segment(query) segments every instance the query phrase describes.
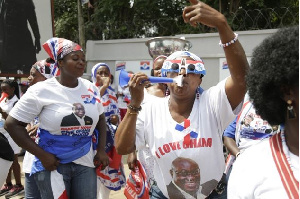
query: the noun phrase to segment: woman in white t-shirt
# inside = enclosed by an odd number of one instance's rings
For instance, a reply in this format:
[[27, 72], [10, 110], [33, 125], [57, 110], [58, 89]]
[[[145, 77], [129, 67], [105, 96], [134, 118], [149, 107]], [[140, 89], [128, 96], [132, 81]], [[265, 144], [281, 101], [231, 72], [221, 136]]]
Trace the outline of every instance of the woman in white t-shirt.
[[126, 114], [117, 131], [115, 140], [117, 151], [121, 154], [127, 154], [148, 145], [152, 155], [155, 159], [154, 168], [154, 181], [150, 191], [151, 198], [169, 198], [171, 192], [177, 192], [189, 198], [203, 198], [209, 196], [217, 185], [222, 176], [225, 165], [223, 153], [222, 133], [240, 110], [242, 101], [246, 91], [244, 78], [248, 67], [247, 60], [243, 48], [237, 39], [238, 35], [231, 30], [224, 15], [204, 3], [196, 1], [190, 1], [193, 5], [186, 7], [183, 12], [184, 20], [194, 26], [201, 23], [218, 29], [221, 40], [221, 45], [224, 49], [231, 76], [201, 93], [196, 93], [202, 81], [202, 77], [206, 74], [203, 62], [199, 57], [189, 51], [178, 51], [171, 54], [164, 62], [161, 75], [173, 78], [183, 74], [182, 88], [175, 83], [167, 83], [171, 96], [164, 98], [159, 98], [152, 102], [147, 103], [141, 106], [144, 94], [144, 87], [148, 82], [148, 76], [142, 73], [138, 73], [131, 77], [128, 84], [131, 92], [131, 101]]
[[[57, 73], [58, 72], [54, 73], [54, 61], [49, 58], [46, 60], [42, 60], [38, 61], [32, 66], [28, 80], [29, 86], [33, 86], [35, 84], [39, 82], [44, 81], [49, 78], [55, 77]], [[30, 175], [33, 161], [35, 156], [27, 151], [26, 151], [24, 156], [23, 163], [23, 171], [25, 174], [25, 198], [29, 198], [40, 199], [41, 197], [40, 192], [37, 185], [35, 180], [34, 179], [34, 175]], [[30, 137], [34, 140], [36, 139], [36, 135], [39, 125], [39, 121], [37, 116], [33, 121], [28, 124], [26, 128]]]
[[[89, 81], [81, 78], [85, 70], [86, 65], [85, 56], [81, 47], [77, 44], [71, 41], [61, 38], [51, 38], [43, 44], [44, 49], [55, 62], [55, 67], [58, 66], [54, 71], [60, 70], [60, 75], [55, 78], [51, 78], [30, 87], [10, 113], [6, 123], [8, 130], [15, 141], [22, 147], [36, 156], [32, 166], [31, 174], [33, 174], [39, 188], [42, 198], [58, 198], [64, 196], [77, 199], [88, 198], [95, 199], [97, 186], [96, 181], [95, 168], [102, 164], [102, 169], [108, 165], [109, 161], [104, 149], [106, 140], [105, 125], [105, 119], [98, 89]], [[25, 126], [33, 120], [37, 116], [39, 117], [38, 144], [34, 143], [26, 131]], [[98, 140], [94, 138], [93, 134], [95, 127], [99, 132]], [[97, 150], [93, 150], [94, 145], [93, 143], [98, 141]]]

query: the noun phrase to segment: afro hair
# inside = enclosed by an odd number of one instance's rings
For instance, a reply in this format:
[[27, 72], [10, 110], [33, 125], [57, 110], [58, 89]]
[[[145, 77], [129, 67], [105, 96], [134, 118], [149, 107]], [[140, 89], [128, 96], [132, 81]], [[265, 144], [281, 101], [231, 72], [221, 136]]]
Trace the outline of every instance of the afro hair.
[[246, 83], [250, 98], [253, 102], [255, 109], [259, 115], [273, 125], [283, 124], [285, 121], [287, 113], [287, 104], [284, 100], [284, 88], [299, 88], [299, 26], [295, 26], [293, 27], [283, 28], [279, 30], [271, 36], [265, 39], [259, 46], [254, 49], [253, 56], [251, 62], [251, 66], [246, 77]]

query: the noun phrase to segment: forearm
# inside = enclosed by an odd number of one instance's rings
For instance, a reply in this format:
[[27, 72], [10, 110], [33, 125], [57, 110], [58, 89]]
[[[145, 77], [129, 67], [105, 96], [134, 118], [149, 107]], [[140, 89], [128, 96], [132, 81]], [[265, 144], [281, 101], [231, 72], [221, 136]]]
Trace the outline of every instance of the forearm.
[[16, 143], [18, 145], [23, 148], [27, 151], [36, 156], [40, 159], [44, 156], [46, 152], [33, 141], [28, 134], [26, 128], [26, 124], [22, 123], [15, 119], [10, 116], [8, 116], [5, 123], [5, 128], [8, 132], [12, 138]]
[[99, 122], [98, 120], [97, 128], [99, 132], [98, 139], [98, 143], [97, 150], [101, 150], [105, 151], [106, 140], [107, 132], [106, 134], [107, 129], [106, 126], [106, 122], [104, 113], [102, 113], [99, 117]]
[[236, 154], [240, 151], [236, 144], [235, 140], [231, 138], [224, 136], [224, 144], [227, 149], [229, 152], [231, 154], [235, 156], [236, 156]]
[[[241, 44], [238, 39], [235, 42], [223, 48], [226, 58], [228, 66], [231, 76], [226, 84], [227, 84], [227, 88], [231, 89], [225, 89], [230, 103], [233, 109], [235, 109], [243, 99], [246, 92], [245, 76], [249, 68], [249, 67], [244, 50]], [[220, 35], [221, 43], [224, 44], [232, 40], [236, 37], [230, 27], [225, 20], [218, 26], [218, 30]]]
[[129, 109], [128, 108], [125, 116], [122, 121], [119, 125], [115, 136], [115, 144], [117, 152], [122, 155], [128, 154], [134, 151], [135, 150], [136, 130], [137, 113]]

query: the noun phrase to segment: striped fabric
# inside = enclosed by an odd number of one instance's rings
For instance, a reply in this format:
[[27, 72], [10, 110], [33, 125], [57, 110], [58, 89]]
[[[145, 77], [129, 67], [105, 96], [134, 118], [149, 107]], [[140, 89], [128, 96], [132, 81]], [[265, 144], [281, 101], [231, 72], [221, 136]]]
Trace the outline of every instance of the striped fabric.
[[282, 142], [281, 138], [281, 134], [275, 134], [274, 136], [270, 138], [270, 144], [273, 158], [275, 163], [282, 182], [287, 194], [290, 199], [298, 199], [299, 197], [299, 183], [294, 176], [286, 156], [283, 150]]

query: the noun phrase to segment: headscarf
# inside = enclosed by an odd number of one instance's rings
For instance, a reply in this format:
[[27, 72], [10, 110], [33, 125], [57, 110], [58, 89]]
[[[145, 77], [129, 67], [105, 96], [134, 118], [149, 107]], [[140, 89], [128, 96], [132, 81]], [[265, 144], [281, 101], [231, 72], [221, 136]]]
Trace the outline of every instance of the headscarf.
[[[177, 72], [181, 69], [180, 68], [176, 70], [176, 71], [172, 69], [172, 65], [175, 59], [179, 57], [189, 57], [193, 59], [194, 70], [189, 72], [192, 73], [193, 73], [205, 75], [206, 73], [206, 71], [204, 67], [204, 64], [201, 58], [194, 54], [188, 51], [177, 51], [173, 53], [164, 61], [161, 72], [162, 72], [162, 76], [166, 77], [168, 72]], [[190, 60], [186, 60], [187, 63], [190, 62], [191, 62]], [[187, 68], [186, 71], [187, 72], [188, 72]]]
[[49, 63], [45, 60], [40, 60], [36, 62], [32, 67], [34, 68], [44, 76], [44, 77], [48, 79], [52, 77], [58, 76], [60, 75], [60, 71], [58, 67], [54, 64], [56, 63]]
[[80, 45], [76, 43], [66, 39], [62, 38], [53, 37], [45, 42], [43, 45], [43, 47], [49, 56], [54, 60], [55, 60], [55, 64], [57, 65], [58, 60], [62, 59], [68, 54], [75, 51], [83, 51], [83, 50]]
[[95, 83], [97, 82], [96, 77], [97, 71], [101, 66], [105, 66], [109, 71], [110, 73], [110, 69], [109, 66], [105, 63], [97, 63], [97, 64], [93, 66], [92, 71], [91, 69], [92, 82]]

